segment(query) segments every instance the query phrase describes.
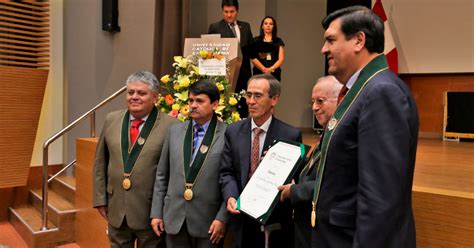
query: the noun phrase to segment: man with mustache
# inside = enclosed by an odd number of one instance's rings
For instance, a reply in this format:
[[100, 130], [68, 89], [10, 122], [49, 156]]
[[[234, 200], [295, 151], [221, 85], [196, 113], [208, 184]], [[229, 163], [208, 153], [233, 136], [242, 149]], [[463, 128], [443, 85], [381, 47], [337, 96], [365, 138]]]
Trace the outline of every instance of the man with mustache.
[[219, 121], [215, 112], [219, 102], [220, 96], [217, 86], [209, 78], [192, 84], [189, 90], [189, 112], [190, 120], [171, 127], [162, 149], [161, 158], [157, 169], [151, 214], [151, 225], [158, 236], [162, 236], [166, 230], [166, 243], [168, 248], [178, 247], [201, 248], [222, 247], [228, 215], [226, 209], [226, 205], [222, 198], [220, 185], [218, 181], [219, 169], [224, 142], [225, 123]]

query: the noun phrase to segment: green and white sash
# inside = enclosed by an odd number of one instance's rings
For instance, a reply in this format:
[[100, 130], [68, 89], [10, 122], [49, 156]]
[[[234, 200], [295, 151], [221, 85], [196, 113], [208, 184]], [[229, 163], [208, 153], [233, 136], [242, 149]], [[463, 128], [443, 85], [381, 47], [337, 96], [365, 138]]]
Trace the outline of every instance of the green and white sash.
[[185, 175], [185, 187], [184, 198], [189, 201], [193, 198], [193, 192], [192, 190], [195, 182], [207, 157], [209, 151], [215, 134], [217, 123], [217, 118], [215, 113], [212, 118], [208, 128], [204, 136], [200, 146], [196, 153], [194, 160], [192, 160], [193, 142], [194, 134], [192, 121], [189, 121], [189, 124], [186, 133], [183, 146], [184, 163], [183, 163]]
[[321, 152], [319, 164], [312, 203], [311, 224], [314, 228], [316, 224], [316, 208], [318, 201], [326, 163], [327, 151], [331, 141], [333, 133], [335, 132], [339, 125], [341, 119], [343, 118], [366, 85], [368, 81], [381, 72], [389, 68], [384, 54], [380, 54], [367, 64], [361, 71], [356, 81], [337, 108], [333, 116], [328, 123], [325, 129], [323, 140], [321, 142]]

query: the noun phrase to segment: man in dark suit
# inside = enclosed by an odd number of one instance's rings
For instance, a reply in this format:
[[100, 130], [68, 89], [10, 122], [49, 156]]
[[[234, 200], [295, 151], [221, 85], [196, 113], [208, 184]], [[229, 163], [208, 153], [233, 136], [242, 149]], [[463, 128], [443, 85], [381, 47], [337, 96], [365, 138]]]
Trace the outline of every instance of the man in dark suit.
[[313, 247], [416, 247], [415, 226], [411, 203], [413, 177], [419, 125], [417, 108], [408, 86], [389, 69], [384, 54], [384, 22], [369, 9], [361, 6], [354, 6], [339, 10], [325, 17], [323, 21], [325, 43], [322, 48], [322, 52], [328, 60], [328, 71], [338, 79], [344, 86], [340, 93], [340, 102], [333, 116], [326, 127], [321, 145], [321, 156], [313, 201], [315, 205], [313, 209], [315, 226], [312, 241]]
[[214, 112], [218, 105], [220, 95], [217, 86], [210, 80], [201, 80], [193, 84], [189, 90], [189, 114], [192, 120], [172, 126], [164, 144], [157, 170], [151, 214], [152, 219], [151, 224], [155, 232], [159, 237], [166, 230], [166, 243], [168, 248], [178, 247], [201, 248], [222, 247], [225, 230], [225, 226], [228, 221], [228, 214], [226, 210], [226, 203], [222, 200], [221, 188], [218, 181], [219, 170], [224, 142], [225, 124], [218, 120]]
[[[293, 217], [295, 224], [295, 247], [302, 248], [311, 248], [311, 236], [312, 230], [310, 221], [311, 207], [311, 202], [313, 197], [314, 191], [313, 192], [316, 177], [316, 173], [319, 161], [320, 148], [319, 143], [310, 156], [301, 170], [297, 179], [297, 183], [291, 183], [278, 187], [281, 192], [280, 197], [281, 201], [289, 200], [294, 209]], [[317, 80], [312, 90], [312, 108], [314, 115], [321, 126], [325, 127], [337, 108], [337, 100], [338, 94], [342, 86], [334, 76], [326, 76]]]
[[[246, 89], [248, 80], [251, 76], [250, 57], [248, 49], [249, 46], [252, 41], [253, 37], [249, 23], [237, 20], [239, 8], [238, 0], [223, 0], [221, 5], [223, 12], [223, 18], [220, 22], [213, 23], [209, 26], [208, 33], [211, 34], [220, 34], [222, 38], [238, 38], [242, 54], [242, 62], [236, 87], [235, 92], [239, 92], [244, 89]], [[248, 110], [243, 97], [239, 103], [241, 108], [239, 110], [240, 116], [244, 118], [248, 116]]]
[[156, 235], [150, 227], [150, 210], [156, 171], [156, 166], [160, 160], [161, 148], [170, 125], [178, 121], [157, 110], [155, 104], [158, 97], [158, 81], [152, 73], [145, 71], [140, 71], [129, 76], [126, 83], [127, 89], [126, 97], [128, 109], [116, 111], [107, 115], [99, 140], [96, 152], [93, 186], [93, 205], [108, 222], [108, 230], [111, 247], [128, 247], [133, 248], [136, 240], [138, 247], [163, 247], [164, 243]]
[[246, 95], [250, 118], [230, 125], [227, 129], [225, 135], [225, 143], [220, 172], [220, 182], [224, 199], [227, 203], [227, 210], [232, 214], [230, 223], [234, 236], [234, 248], [257, 247], [265, 248], [265, 235], [264, 230], [268, 231], [276, 229], [270, 233], [269, 242], [269, 247], [293, 247], [293, 231], [291, 221], [291, 205], [283, 203], [278, 203], [265, 226], [261, 226], [256, 220], [236, 210], [236, 201], [258, 165], [259, 160], [263, 151], [267, 150], [274, 140], [279, 138], [298, 142], [302, 141], [301, 131], [277, 119], [272, 114], [277, 103], [281, 92], [280, 83], [271, 74], [260, 74], [250, 78]]

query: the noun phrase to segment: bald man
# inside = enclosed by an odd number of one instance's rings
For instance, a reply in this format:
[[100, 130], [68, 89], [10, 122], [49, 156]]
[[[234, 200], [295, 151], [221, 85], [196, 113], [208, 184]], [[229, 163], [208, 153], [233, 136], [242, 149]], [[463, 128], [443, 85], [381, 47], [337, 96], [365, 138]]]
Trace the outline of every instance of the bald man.
[[[311, 201], [313, 196], [317, 167], [319, 160], [320, 146], [316, 147], [300, 173], [296, 184], [292, 183], [278, 187], [282, 191], [280, 197], [282, 202], [288, 198], [294, 209], [295, 237], [295, 247], [307, 248], [311, 247], [311, 225], [310, 221], [311, 207]], [[312, 110], [318, 122], [321, 126], [325, 127], [335, 111], [337, 107], [337, 100], [338, 94], [342, 87], [335, 77], [331, 76], [319, 78], [313, 87], [311, 99], [312, 101]]]

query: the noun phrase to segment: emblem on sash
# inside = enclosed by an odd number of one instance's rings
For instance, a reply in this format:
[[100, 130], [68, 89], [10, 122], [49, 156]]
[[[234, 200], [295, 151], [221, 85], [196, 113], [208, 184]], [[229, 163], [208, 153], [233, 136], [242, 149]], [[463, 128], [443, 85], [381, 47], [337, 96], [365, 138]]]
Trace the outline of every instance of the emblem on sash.
[[145, 143], [145, 139], [141, 137], [140, 136], [137, 140], [137, 141], [139, 145], [143, 145]]
[[205, 145], [201, 145], [200, 150], [201, 153], [204, 154], [208, 151], [208, 146]]
[[328, 123], [328, 128], [329, 130], [333, 130], [337, 124], [338, 120], [333, 117], [332, 117]]

